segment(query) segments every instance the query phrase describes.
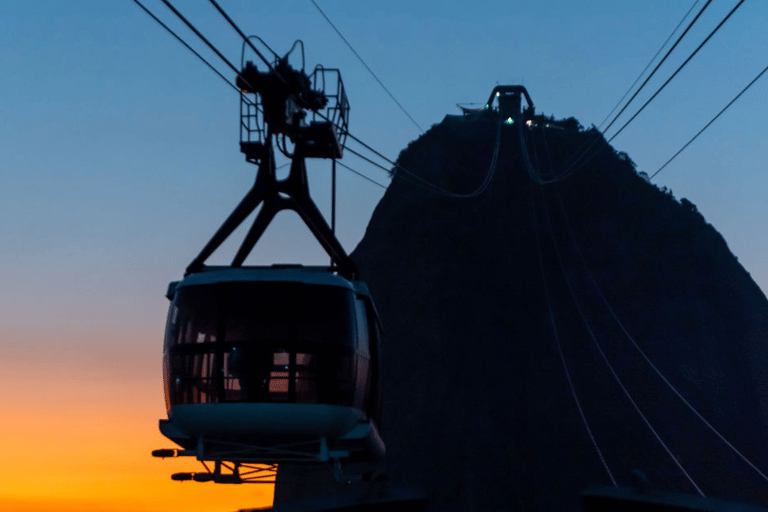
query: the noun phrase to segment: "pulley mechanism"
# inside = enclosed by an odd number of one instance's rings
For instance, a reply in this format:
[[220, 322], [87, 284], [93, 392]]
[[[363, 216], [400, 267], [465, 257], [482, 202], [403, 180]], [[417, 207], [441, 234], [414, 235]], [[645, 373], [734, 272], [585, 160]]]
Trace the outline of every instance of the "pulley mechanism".
[[[385, 455], [385, 446], [378, 432], [381, 402], [380, 349], [382, 330], [366, 283], [356, 280], [356, 268], [309, 195], [306, 158], [341, 159], [347, 132], [349, 105], [339, 71], [318, 66], [310, 75], [291, 66], [288, 58], [298, 44], [263, 70], [244, 59], [236, 84], [241, 88], [241, 149], [248, 161], [258, 166], [256, 182], [188, 268], [183, 280], [170, 283], [166, 296], [171, 302], [167, 319], [163, 359], [167, 418], [159, 421], [160, 432], [181, 448], [155, 450], [154, 457], [194, 457], [205, 465], [205, 473], [174, 473], [173, 480], [226, 483], [273, 483], [276, 464], [287, 462], [340, 465], [349, 462], [373, 464]], [[299, 265], [247, 266], [242, 265], [277, 212], [288, 209], [296, 211], [332, 259], [330, 267], [307, 267]], [[255, 220], [229, 266], [205, 266], [206, 259], [259, 207]], [[276, 178], [275, 147], [292, 161], [286, 178]]]
[[[252, 61], [246, 61], [236, 80], [241, 90], [241, 136], [240, 147], [247, 161], [259, 166], [255, 184], [187, 269], [187, 275], [201, 271], [206, 260], [256, 208], [263, 204], [232, 262], [231, 267], [240, 267], [278, 211], [286, 209], [294, 210], [302, 219], [330, 257], [335, 271], [352, 280], [355, 275], [354, 265], [309, 195], [305, 158], [341, 159], [348, 128], [349, 104], [339, 70], [319, 66], [309, 75], [303, 70], [293, 68], [289, 63], [290, 52], [283, 57], [278, 57], [268, 69], [260, 71]], [[285, 179], [277, 180], [274, 153], [274, 145], [291, 160], [290, 172]]]

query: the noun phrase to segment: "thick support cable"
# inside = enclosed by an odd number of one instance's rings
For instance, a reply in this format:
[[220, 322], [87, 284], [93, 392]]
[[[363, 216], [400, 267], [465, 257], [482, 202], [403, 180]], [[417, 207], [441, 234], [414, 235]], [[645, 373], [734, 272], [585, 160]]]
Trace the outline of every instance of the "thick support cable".
[[[586, 262], [583, 253], [574, 233], [558, 188], [554, 186], [557, 196], [561, 212], [571, 239], [581, 260], [582, 264], [602, 301], [629, 341], [655, 373], [682, 402], [704, 425], [764, 480], [768, 483], [768, 476], [743, 454], [708, 421], [681, 393], [667, 378], [651, 360], [628, 331], [605, 296], [602, 290]], [[764, 73], [768, 70], [767, 66], [727, 107], [729, 106]], [[551, 155], [547, 146], [547, 153], [551, 162]]]
[[[556, 175], [551, 160], [551, 154], [549, 159], [550, 167], [549, 177], [544, 177], [539, 164], [535, 144], [532, 144], [533, 148], [533, 157], [536, 162], [535, 167], [532, 165], [528, 151], [528, 147], [522, 125], [519, 130], [520, 140], [520, 144], [526, 169], [532, 181], [539, 185], [552, 184], [565, 179], [574, 173], [594, 155], [594, 154], [577, 167], [574, 167], [579, 160], [595, 145], [594, 141], [583, 154], [578, 157], [574, 162], [563, 171]], [[547, 145], [545, 127], [542, 127], [542, 136], [545, 146]], [[535, 133], [531, 132], [532, 141]]]
[[[559, 172], [558, 179], [563, 179], [574, 173], [594, 157], [596, 153], [594, 153], [590, 156], [586, 156], [599, 141], [600, 137], [596, 134], [591, 142], [584, 142], [574, 153], [570, 158], [571, 163], [567, 165], [564, 171]], [[655, 59], [693, 9], [699, 0], [696, 0], [683, 17], [673, 31], [648, 64], [614, 107], [600, 124], [601, 127], [619, 106]], [[662, 60], [632, 97], [617, 115], [606, 129], [602, 131], [603, 135], [612, 124], [613, 124], [646, 84], [674, 49], [709, 4], [709, 1], [707, 3], [688, 26], [685, 31], [678, 39]], [[552, 174], [554, 177], [554, 169], [552, 169]]]
[[560, 342], [557, 327], [552, 308], [552, 304], [545, 272], [538, 226], [538, 220], [532, 193], [531, 193], [531, 205], [532, 209], [533, 225], [536, 241], [539, 265], [546, 299], [551, 327], [561, 363], [573, 398], [583, 424], [594, 448], [600, 460], [614, 487], [619, 487], [598, 444], [582, 407], [572, 379], [568, 367]]
[[713, 36], [742, 4], [743, 4], [745, 0], [740, 0], [718, 25], [716, 27], [694, 51], [646, 102], [608, 141], [609, 143], [620, 134], [657, 96], [675, 77]]
[[383, 83], [376, 74], [367, 64], [354, 48], [320, 7], [314, 0], [310, 0], [320, 13], [348, 47], [383, 89], [415, 126], [423, 133], [423, 129], [415, 120], [400, 102], [395, 97]]
[[574, 234], [558, 189], [555, 187], [561, 211], [571, 238], [583, 265], [598, 294], [619, 327], [633, 346], [650, 367], [665, 384], [698, 419], [746, 464], [751, 468], [764, 480], [768, 483], [768, 476], [744, 455], [715, 428], [682, 394], [667, 378], [651, 360], [628, 331], [605, 296], [586, 262], [583, 254]]
[[349, 166], [340, 161], [337, 161], [337, 164], [343, 167], [353, 173], [361, 177], [383, 189], [387, 188], [386, 186], [372, 179], [358, 171], [357, 171]]
[[247, 43], [256, 54], [264, 63], [268, 68], [270, 72], [275, 74], [280, 79], [284, 85], [287, 85], [285, 79], [276, 71], [272, 65], [256, 47], [238, 26], [219, 5], [215, 0], [209, 0], [210, 2], [232, 27], [241, 37], [245, 43]]
[[162, 0], [163, 3], [184, 23], [220, 58], [239, 76], [240, 70], [235, 67], [213, 44], [190, 22], [171, 4], [169, 0]]
[[619, 107], [626, 97], [632, 90], [637, 83], [642, 77], [677, 31], [685, 20], [696, 6], [700, 0], [694, 0], [694, 2], [675, 28], [645, 67], [613, 108], [605, 117], [598, 127], [599, 130], [613, 114], [615, 110]]
[[653, 70], [624, 106], [609, 124], [603, 132], [606, 132], [616, 121], [627, 108], [649, 81], [674, 50], [710, 4], [713, 0], [708, 0], [707, 2], [698, 13], [695, 18], [691, 21], [683, 33], [678, 38], [662, 59]]
[[248, 104], [253, 104], [248, 98], [242, 95], [242, 91], [219, 71], [207, 60], [195, 50], [175, 32], [156, 16], [138, 0], [133, 0], [139, 7], [183, 45], [216, 74], [232, 88], [238, 92], [245, 100]]
[[670, 449], [666, 444], [637, 404], [611, 364], [601, 346], [598, 342], [589, 322], [586, 317], [569, 279], [565, 267], [557, 242], [554, 237], [552, 223], [545, 197], [543, 201], [546, 215], [556, 255], [566, 284], [579, 314], [596, 348], [611, 374], [637, 413], [670, 458], [676, 466], [700, 496], [705, 497], [706, 496]]
[[679, 150], [658, 169], [649, 179], [651, 179], [658, 174], [693, 142], [711, 125], [734, 103], [756, 82], [768, 71], [768, 67], [766, 67], [744, 88], [714, 117], [701, 129]]
[[[450, 191], [432, 183], [405, 168], [400, 164], [389, 159], [355, 136], [348, 134], [349, 137], [405, 174], [405, 179], [411, 183], [446, 197], [457, 198], [472, 198], [481, 195], [487, 188], [491, 182], [497, 166], [499, 150], [501, 143], [501, 134], [502, 126], [500, 122], [497, 126], [497, 133], [492, 161], [484, 179], [480, 186], [475, 190], [469, 193], [463, 194]], [[347, 147], [346, 150], [370, 163], [375, 166], [390, 173], [390, 170], [358, 152]]]
[[[416, 175], [412, 175], [420, 181], [413, 180], [409, 175], [410, 173], [403, 174], [403, 179], [409, 183], [413, 184], [414, 186], [418, 186], [436, 193], [441, 193], [438, 189], [428, 181], [424, 180]], [[345, 150], [372, 165], [386, 172], [392, 176], [392, 170], [385, 167], [376, 162], [357, 151], [356, 151], [348, 147]], [[367, 177], [371, 181], [383, 187], [384, 186]], [[399, 168], [399, 164], [395, 164], [395, 168]]]
[[[447, 197], [458, 198], [469, 198], [478, 196], [486, 189], [491, 180], [496, 167], [501, 138], [501, 129], [502, 125], [498, 124], [497, 138], [491, 165], [482, 184], [475, 191], [465, 194], [458, 193], [447, 190], [424, 179], [404, 167], [395, 161], [393, 161], [351, 133], [347, 132], [347, 136], [383, 160], [412, 178], [407, 181]], [[355, 151], [347, 147], [345, 149], [349, 151], [379, 168], [391, 174], [392, 171]], [[318, 116], [327, 121], [332, 121], [326, 116], [319, 113]]]

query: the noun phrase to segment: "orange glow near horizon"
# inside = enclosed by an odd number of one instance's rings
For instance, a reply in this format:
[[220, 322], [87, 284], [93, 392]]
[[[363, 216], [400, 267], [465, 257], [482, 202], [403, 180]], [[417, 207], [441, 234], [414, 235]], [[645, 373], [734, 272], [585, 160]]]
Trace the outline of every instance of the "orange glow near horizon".
[[[82, 352], [88, 346], [81, 333], [56, 333], [59, 342], [70, 340], [74, 352], [47, 358], [35, 351], [30, 335], [1, 332], [4, 347], [24, 346], [29, 336], [30, 354], [22, 356], [0, 352], [0, 405], [1, 409], [0, 436], [4, 461], [0, 468], [0, 511], [36, 512], [45, 510], [111, 512], [144, 511], [227, 512], [247, 508], [272, 506], [274, 486], [263, 484], [230, 485], [172, 481], [169, 476], [176, 471], [198, 472], [204, 469], [193, 458], [157, 459], [150, 456], [152, 449], [175, 447], [158, 430], [157, 423], [165, 414], [158, 350], [145, 356], [133, 353], [129, 361], [116, 352], [114, 360], [92, 360]], [[124, 348], [129, 340], [120, 340], [101, 332], [94, 345], [105, 338]]]

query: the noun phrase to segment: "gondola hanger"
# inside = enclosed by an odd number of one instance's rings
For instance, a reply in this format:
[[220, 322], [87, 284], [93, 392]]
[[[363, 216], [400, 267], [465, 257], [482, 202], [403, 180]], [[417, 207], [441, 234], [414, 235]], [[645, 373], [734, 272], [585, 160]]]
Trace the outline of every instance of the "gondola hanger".
[[[357, 278], [355, 266], [309, 195], [306, 158], [341, 159], [349, 115], [349, 105], [339, 71], [318, 66], [310, 75], [289, 66], [287, 55], [261, 73], [252, 62], [246, 62], [236, 81], [241, 90], [241, 150], [248, 161], [258, 166], [255, 183], [186, 270], [184, 279], [170, 284], [166, 296], [171, 300], [166, 327], [163, 361], [168, 420], [160, 420], [160, 431], [182, 448], [153, 451], [156, 457], [194, 456], [206, 466], [206, 473], [177, 473], [174, 480], [212, 481], [222, 483], [273, 482], [275, 464], [286, 462], [318, 463], [371, 462], [381, 459], [386, 451], [378, 430], [381, 402], [380, 344], [382, 331], [369, 291]], [[331, 258], [331, 267], [307, 267], [299, 265], [247, 266], [242, 265], [276, 214], [285, 209], [295, 210]], [[262, 206], [229, 266], [207, 266], [205, 261], [253, 211]], [[277, 179], [274, 146], [292, 161], [287, 178]], [[268, 464], [272, 471], [254, 470], [253, 464]]]

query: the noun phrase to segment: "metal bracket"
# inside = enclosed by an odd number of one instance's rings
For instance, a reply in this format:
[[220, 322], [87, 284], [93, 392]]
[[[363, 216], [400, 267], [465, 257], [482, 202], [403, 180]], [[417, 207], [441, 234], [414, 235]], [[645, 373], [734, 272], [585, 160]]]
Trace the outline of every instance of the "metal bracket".
[[186, 275], [203, 270], [205, 261], [234, 231], [253, 211], [262, 206], [232, 262], [232, 267], [241, 267], [243, 263], [276, 214], [281, 210], [290, 209], [298, 214], [330, 257], [333, 264], [340, 274], [349, 279], [354, 279], [356, 275], [356, 268], [328, 224], [311, 198], [309, 192], [305, 160], [299, 146], [293, 157], [288, 177], [283, 180], [277, 180], [271, 131], [266, 138], [266, 155], [260, 160], [255, 184], [206, 245], [198, 256], [187, 266]]

